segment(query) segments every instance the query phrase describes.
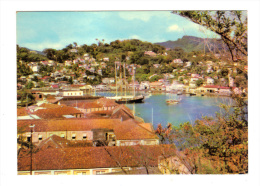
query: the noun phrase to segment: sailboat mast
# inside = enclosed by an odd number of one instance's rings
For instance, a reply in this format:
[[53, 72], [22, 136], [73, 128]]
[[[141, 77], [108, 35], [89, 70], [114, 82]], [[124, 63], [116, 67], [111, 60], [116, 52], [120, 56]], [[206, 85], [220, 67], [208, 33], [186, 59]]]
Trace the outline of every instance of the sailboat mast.
[[126, 79], [125, 66], [125, 62], [124, 64], [124, 78], [125, 90], [125, 97], [126, 95]]
[[135, 98], [135, 67], [133, 67], [133, 84], [134, 96]]
[[117, 96], [117, 75], [116, 62], [115, 63], [115, 74], [116, 88], [116, 98]]
[[120, 63], [119, 71], [120, 73], [120, 79], [119, 77], [120, 83], [120, 94], [122, 97], [122, 86], [123, 84], [122, 81], [123, 83], [122, 78], [122, 74], [121, 70], [122, 72], [121, 65], [121, 61]]

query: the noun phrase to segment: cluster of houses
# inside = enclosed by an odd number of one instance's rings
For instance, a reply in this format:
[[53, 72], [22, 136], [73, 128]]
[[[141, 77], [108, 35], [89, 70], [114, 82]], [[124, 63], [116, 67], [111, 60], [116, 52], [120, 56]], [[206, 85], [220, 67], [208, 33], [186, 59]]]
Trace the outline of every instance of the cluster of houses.
[[52, 102], [53, 95], [44, 95], [41, 91], [42, 97], [37, 99], [37, 104], [22, 108], [17, 108], [17, 127], [18, 131], [17, 135], [18, 149], [18, 175], [85, 175], [108, 174], [172, 174], [174, 170], [178, 169], [178, 173], [185, 174], [190, 174], [194, 172], [193, 166], [185, 161], [183, 161], [184, 155], [178, 152], [174, 145], [161, 145], [159, 139], [150, 123], [146, 123], [140, 118], [135, 116], [133, 112], [124, 105], [120, 105], [111, 100], [104, 98], [74, 102], [61, 103], [61, 101]]
[[[145, 81], [140, 81], [130, 82], [126, 85], [121, 82], [117, 78], [117, 83], [114, 77], [108, 78], [102, 78], [102, 82], [101, 84], [94, 86], [90, 85], [89, 89], [94, 90], [91, 92], [98, 91], [108, 91], [122, 88], [130, 90], [134, 88], [141, 91], [164, 91], [168, 92], [172, 91], [195, 92], [201, 92], [220, 93], [225, 92], [225, 94], [230, 94], [233, 88], [239, 94], [242, 90], [234, 86], [234, 79], [232, 74], [237, 72], [238, 63], [236, 63], [232, 66], [228, 66], [226, 62], [216, 62], [208, 61], [204, 63], [200, 62], [197, 66], [206, 66], [205, 72], [203, 71], [199, 74], [191, 73], [187, 70], [192, 66], [192, 61], [184, 61], [180, 59], [174, 59], [169, 65], [177, 65], [178, 69], [174, 69], [172, 73], [167, 73], [163, 74], [163, 78], [155, 82]], [[88, 79], [92, 80], [96, 78], [95, 74], [98, 74], [102, 76], [102, 71], [107, 68], [106, 62], [110, 61], [109, 57], [105, 57], [96, 61], [97, 60], [86, 53], [81, 58], [77, 58], [71, 61], [67, 60], [62, 64], [56, 63], [52, 60], [46, 61], [40, 61], [41, 65], [55, 66], [54, 71], [48, 76], [43, 76], [39, 74], [39, 63], [32, 62], [28, 64], [35, 74], [26, 76], [22, 76], [18, 78], [17, 90], [25, 87], [25, 82], [31, 82], [34, 84], [34, 88], [39, 88], [43, 86], [39, 83], [44, 82], [44, 88], [55, 89], [60, 89], [64, 90], [69, 89], [73, 90], [74, 88], [68, 80], [71, 79], [73, 85], [78, 85], [78, 87], [85, 87], [84, 79]], [[142, 68], [142, 65], [124, 64], [125, 69], [128, 71], [130, 76], [134, 75], [135, 68]], [[228, 79], [218, 77], [218, 75], [212, 76], [213, 72], [219, 73], [223, 67], [227, 67], [228, 71]], [[67, 68], [77, 63], [80, 70], [77, 76], [74, 74], [72, 69]], [[144, 54], [154, 57], [157, 55], [154, 51], [145, 51]], [[121, 63], [117, 60], [115, 63], [118, 71], [119, 70]], [[157, 69], [161, 67], [161, 64], [153, 64], [153, 68]], [[203, 82], [198, 88], [197, 81], [200, 80]], [[85, 70], [87, 70], [93, 74], [86, 75]], [[150, 79], [158, 74], [153, 74], [148, 78]], [[244, 66], [243, 70], [247, 72], [247, 66]], [[209, 91], [204, 89], [209, 89], [209, 85], [212, 89]], [[220, 86], [215, 85], [217, 80]], [[36, 76], [39, 81], [34, 81]], [[163, 54], [167, 56], [167, 53]], [[221, 91], [225, 89], [227, 91]]]

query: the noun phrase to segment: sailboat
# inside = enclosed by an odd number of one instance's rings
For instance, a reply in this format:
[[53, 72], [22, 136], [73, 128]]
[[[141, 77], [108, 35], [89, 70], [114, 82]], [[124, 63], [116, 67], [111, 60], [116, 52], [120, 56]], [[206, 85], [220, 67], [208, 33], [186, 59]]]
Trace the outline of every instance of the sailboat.
[[173, 98], [169, 99], [166, 99], [166, 104], [168, 105], [172, 105], [179, 104], [181, 100], [181, 98], [177, 99], [171, 99]]
[[[106, 98], [115, 100], [116, 103], [122, 104], [139, 103], [143, 103], [144, 97], [143, 95], [136, 96], [135, 93], [135, 84], [134, 86], [135, 80], [135, 68], [134, 66], [133, 77], [133, 93], [134, 91], [133, 95], [128, 95], [127, 97], [126, 92], [126, 86], [125, 89], [125, 95], [123, 96], [119, 96], [117, 95], [118, 91], [117, 84], [117, 73], [115, 73], [116, 89], [116, 96], [112, 97], [108, 97]], [[126, 82], [125, 73], [125, 63], [124, 66], [124, 82]], [[115, 65], [115, 72], [117, 68], [116, 67], [116, 62]]]

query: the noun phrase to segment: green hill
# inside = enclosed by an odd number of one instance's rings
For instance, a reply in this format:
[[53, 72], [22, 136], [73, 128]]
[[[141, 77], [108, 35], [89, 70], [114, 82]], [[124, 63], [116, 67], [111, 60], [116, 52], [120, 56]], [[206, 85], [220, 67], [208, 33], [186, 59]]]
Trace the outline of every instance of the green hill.
[[183, 36], [182, 38], [175, 41], [170, 41], [154, 43], [166, 48], [170, 48], [173, 49], [177, 47], [181, 47], [185, 52], [198, 51], [204, 51], [204, 45], [205, 47], [205, 51], [208, 52], [211, 50], [213, 50], [222, 49], [223, 45], [223, 43], [221, 39], [209, 38], [202, 38], [191, 36]]

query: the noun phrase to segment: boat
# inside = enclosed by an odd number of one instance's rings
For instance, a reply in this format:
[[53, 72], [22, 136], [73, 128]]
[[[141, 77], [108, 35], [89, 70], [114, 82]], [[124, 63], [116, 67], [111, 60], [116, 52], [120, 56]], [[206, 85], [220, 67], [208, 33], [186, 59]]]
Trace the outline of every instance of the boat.
[[180, 103], [181, 100], [179, 99], [180, 100], [174, 99], [167, 99], [166, 102], [167, 105], [172, 105]]
[[139, 96], [134, 96], [136, 97], [132, 96], [121, 96], [113, 97], [110, 99], [114, 99], [116, 103], [120, 104], [124, 104], [137, 103], [143, 103], [144, 98], [145, 97], [141, 95]]
[[[126, 95], [126, 88], [125, 91], [125, 95], [119, 96], [117, 94], [117, 76], [115, 73], [116, 77], [115, 76], [116, 84], [116, 96], [110, 97], [106, 97], [106, 98], [115, 100], [116, 103], [121, 104], [139, 103], [143, 103], [145, 98], [146, 97], [142, 95], [136, 96], [135, 94], [134, 77], [135, 77], [133, 74], [133, 91], [134, 91], [133, 95]], [[116, 62], [115, 65], [115, 69], [117, 69], [116, 66]], [[126, 82], [126, 78], [124, 77], [125, 82]], [[125, 71], [125, 64], [124, 66], [124, 71]], [[121, 76], [121, 71], [120, 73], [120, 78]], [[125, 76], [125, 72], [124, 72], [124, 76]]]

